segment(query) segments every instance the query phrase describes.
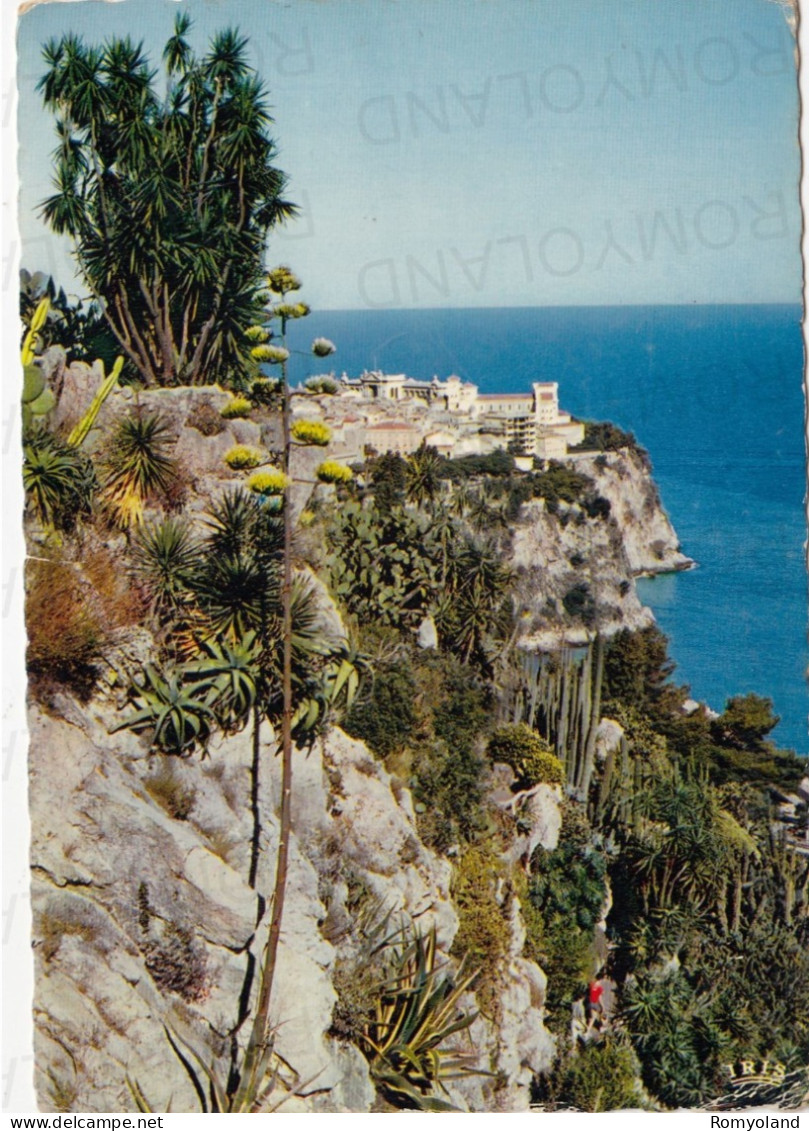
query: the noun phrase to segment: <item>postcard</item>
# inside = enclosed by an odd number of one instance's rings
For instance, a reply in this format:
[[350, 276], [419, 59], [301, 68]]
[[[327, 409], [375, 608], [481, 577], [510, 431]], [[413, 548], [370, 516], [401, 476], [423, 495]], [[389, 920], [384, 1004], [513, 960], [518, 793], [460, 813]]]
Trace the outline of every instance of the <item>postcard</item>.
[[24, 566], [9, 574], [9, 609], [26, 635], [6, 752], [13, 878], [4, 882], [5, 933], [15, 947], [10, 1007], [20, 1026], [4, 1053], [5, 1110], [59, 1116], [123, 1113], [152, 1128], [167, 1113], [710, 1113], [720, 1128], [734, 1111], [767, 1111], [768, 1126], [794, 1126], [809, 1100], [809, 744], [799, 114], [796, 6], [771, 0], [452, 0], [181, 0], [25, 4], [17, 19], [19, 321], [9, 373], [10, 526], [24, 530]]

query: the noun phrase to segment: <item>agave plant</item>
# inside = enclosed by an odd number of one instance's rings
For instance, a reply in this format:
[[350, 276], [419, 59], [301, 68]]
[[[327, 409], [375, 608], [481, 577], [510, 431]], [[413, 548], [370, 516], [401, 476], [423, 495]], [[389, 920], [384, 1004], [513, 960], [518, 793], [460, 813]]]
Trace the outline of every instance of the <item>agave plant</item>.
[[205, 682], [190, 684], [185, 682], [182, 672], [159, 672], [153, 665], [146, 665], [143, 682], [134, 686], [133, 694], [138, 710], [113, 728], [112, 732], [127, 728], [138, 732], [151, 731], [151, 746], [168, 754], [189, 756], [196, 745], [205, 743], [216, 720], [215, 712], [209, 701], [209, 689]]
[[184, 671], [194, 679], [197, 687], [205, 686], [208, 690], [208, 699], [216, 714], [217, 720], [224, 729], [232, 731], [244, 726], [257, 702], [260, 682], [260, 651], [256, 642], [256, 634], [251, 631], [234, 644], [209, 641], [203, 645], [204, 657], [185, 666]]
[[426, 936], [413, 929], [410, 934], [403, 928], [400, 940], [389, 948], [385, 960], [385, 973], [371, 1020], [366, 1026], [360, 1041], [376, 1085], [393, 1106], [428, 1111], [458, 1110], [435, 1094], [437, 1089], [446, 1091], [443, 1081], [451, 1078], [481, 1073], [474, 1062], [474, 1055], [447, 1048], [447, 1042], [451, 1036], [469, 1027], [478, 1015], [462, 1011], [460, 998], [471, 986], [478, 972], [465, 972], [463, 963], [455, 974], [438, 964], [436, 934], [434, 927]]
[[104, 488], [105, 501], [115, 523], [124, 530], [139, 525], [143, 517], [143, 506], [148, 497], [156, 492], [167, 490], [176, 471], [175, 463], [168, 454], [172, 439], [168, 425], [156, 415], [144, 416], [134, 414], [120, 421], [110, 443], [107, 460], [108, 475]]

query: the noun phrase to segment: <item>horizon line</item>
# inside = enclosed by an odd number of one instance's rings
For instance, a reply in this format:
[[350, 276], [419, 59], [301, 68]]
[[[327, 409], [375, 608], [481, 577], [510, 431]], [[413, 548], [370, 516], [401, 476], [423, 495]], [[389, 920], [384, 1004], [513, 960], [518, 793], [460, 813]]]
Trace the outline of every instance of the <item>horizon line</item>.
[[806, 308], [803, 298], [796, 300], [702, 302], [592, 303], [551, 303], [513, 304], [494, 306], [477, 305], [457, 306], [389, 306], [317, 307], [311, 312], [316, 314], [331, 313], [401, 313], [445, 311], [449, 312], [518, 310], [584, 309], [613, 309], [688, 308], [692, 309], [724, 307], [795, 307], [801, 309]]

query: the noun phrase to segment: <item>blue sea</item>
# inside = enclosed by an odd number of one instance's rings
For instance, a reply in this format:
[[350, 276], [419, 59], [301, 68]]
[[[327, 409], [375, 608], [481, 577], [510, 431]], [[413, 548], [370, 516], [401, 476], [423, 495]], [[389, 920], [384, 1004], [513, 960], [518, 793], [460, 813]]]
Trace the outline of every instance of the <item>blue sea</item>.
[[[807, 583], [803, 546], [806, 530], [803, 502], [806, 483], [800, 306], [705, 306], [592, 307], [318, 312], [295, 327], [301, 348], [309, 337], [322, 335], [337, 343], [334, 370], [354, 375], [374, 367], [423, 379], [455, 373], [487, 392], [526, 390], [533, 380], [558, 380], [562, 407], [581, 417], [611, 421], [634, 432], [649, 452], [663, 501], [686, 553], [699, 563], [695, 571], [640, 581], [639, 592], [670, 639], [679, 682], [689, 684], [692, 695], [720, 711], [729, 695], [754, 691], [771, 697], [781, 721], [772, 736], [782, 745], [807, 755]], [[296, 370], [296, 378], [324, 369]]]

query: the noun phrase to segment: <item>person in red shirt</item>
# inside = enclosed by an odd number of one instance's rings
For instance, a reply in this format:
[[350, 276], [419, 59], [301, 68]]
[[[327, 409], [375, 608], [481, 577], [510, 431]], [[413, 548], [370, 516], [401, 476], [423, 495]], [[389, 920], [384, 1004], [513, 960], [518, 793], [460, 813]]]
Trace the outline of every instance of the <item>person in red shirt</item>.
[[590, 1029], [594, 1026], [597, 1020], [603, 1020], [604, 1014], [603, 996], [604, 988], [602, 983], [597, 977], [589, 983], [587, 995], [587, 1001], [589, 1024]]

